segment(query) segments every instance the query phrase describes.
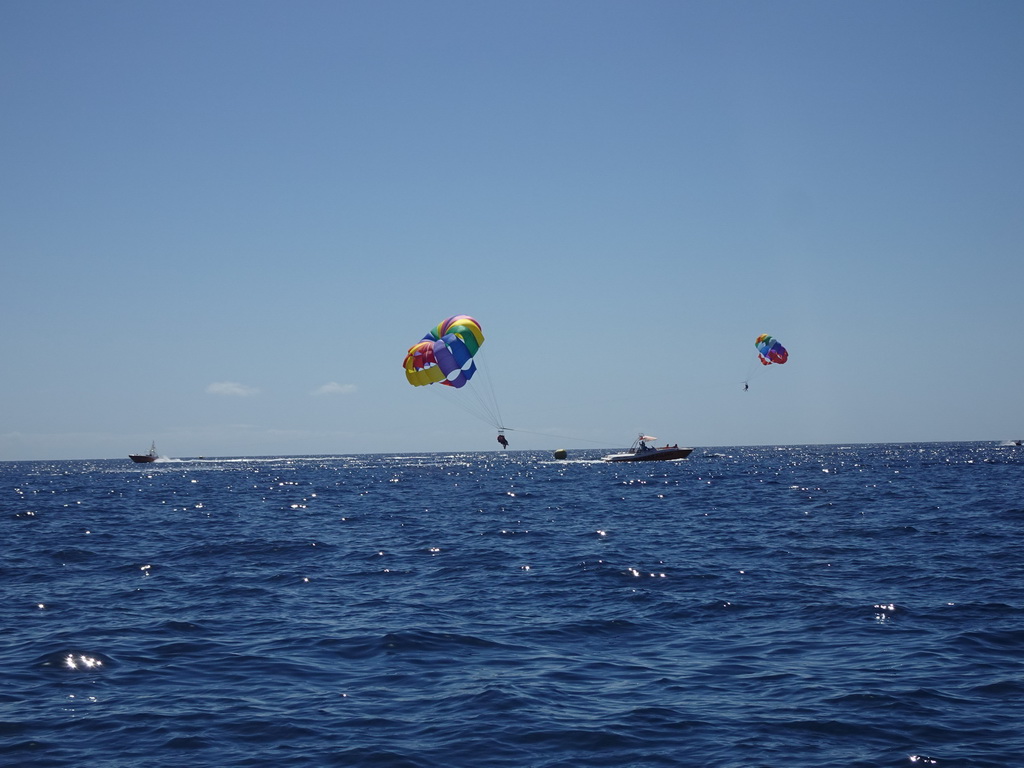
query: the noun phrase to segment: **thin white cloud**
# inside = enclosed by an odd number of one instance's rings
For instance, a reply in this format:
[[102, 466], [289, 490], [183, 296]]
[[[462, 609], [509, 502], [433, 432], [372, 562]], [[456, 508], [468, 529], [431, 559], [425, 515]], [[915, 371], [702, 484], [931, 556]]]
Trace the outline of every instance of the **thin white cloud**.
[[339, 384], [336, 382], [330, 382], [319, 387], [311, 393], [316, 396], [329, 395], [342, 395], [354, 393], [357, 389], [355, 385], [351, 384]]
[[224, 381], [211, 383], [206, 389], [206, 392], [210, 394], [230, 396], [238, 396], [242, 397], [255, 395], [260, 392], [257, 388], [236, 382]]

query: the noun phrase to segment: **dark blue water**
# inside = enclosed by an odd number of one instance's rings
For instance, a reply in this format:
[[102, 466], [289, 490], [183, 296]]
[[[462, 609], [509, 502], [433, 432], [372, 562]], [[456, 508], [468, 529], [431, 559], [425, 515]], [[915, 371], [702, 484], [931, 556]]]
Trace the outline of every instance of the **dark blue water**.
[[0, 463], [0, 765], [107, 768], [135, 766], [560, 766], [684, 766], [722, 768], [830, 766], [1008, 767], [1024, 762], [1024, 450], [979, 443], [717, 449], [668, 464], [608, 465], [583, 451], [560, 463], [541, 453], [399, 455], [218, 461]]

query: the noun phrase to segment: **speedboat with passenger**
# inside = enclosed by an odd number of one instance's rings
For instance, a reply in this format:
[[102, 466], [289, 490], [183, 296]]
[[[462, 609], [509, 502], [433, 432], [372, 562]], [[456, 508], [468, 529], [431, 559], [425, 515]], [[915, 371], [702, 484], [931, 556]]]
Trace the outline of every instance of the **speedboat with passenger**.
[[155, 446], [155, 442], [154, 440], [148, 453], [142, 454], [129, 454], [129, 458], [136, 463], [148, 463], [155, 462], [158, 456]]
[[627, 452], [611, 454], [601, 458], [606, 462], [660, 461], [686, 459], [694, 449], [686, 447], [680, 448], [678, 444], [659, 447], [647, 444], [658, 440], [656, 437], [640, 434]]

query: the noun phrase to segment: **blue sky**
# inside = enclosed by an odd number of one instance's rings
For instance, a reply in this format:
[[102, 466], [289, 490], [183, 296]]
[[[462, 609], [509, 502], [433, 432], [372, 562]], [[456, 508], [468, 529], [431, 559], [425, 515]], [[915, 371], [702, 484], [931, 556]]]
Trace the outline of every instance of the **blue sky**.
[[[280, 455], [492, 449], [496, 431], [441, 393], [407, 385], [400, 365], [406, 349], [447, 315], [470, 313], [485, 330], [480, 379], [494, 393], [513, 448], [622, 447], [638, 430], [693, 446], [1024, 438], [1022, 318], [1024, 287], [1024, 4], [1014, 1], [928, 2], [428, 2], [400, 1], [42, 2], [11, 0], [0, 5], [0, 210], [0, 354], [0, 460], [118, 457], [156, 445], [167, 456]], [[786, 366], [760, 367], [752, 341], [761, 332], [775, 335], [791, 352]]]

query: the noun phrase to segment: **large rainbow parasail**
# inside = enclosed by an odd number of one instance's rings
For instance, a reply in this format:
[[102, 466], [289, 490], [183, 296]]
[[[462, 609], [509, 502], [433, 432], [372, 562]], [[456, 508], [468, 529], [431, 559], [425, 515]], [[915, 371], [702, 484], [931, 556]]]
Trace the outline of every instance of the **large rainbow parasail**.
[[441, 322], [408, 350], [404, 362], [406, 377], [412, 386], [423, 386], [437, 383], [458, 388], [466, 384], [477, 370], [473, 359], [485, 339], [478, 321], [467, 315], [456, 315]]
[[760, 360], [763, 365], [778, 364], [783, 364], [787, 362], [788, 358], [788, 351], [775, 339], [771, 335], [763, 334], [756, 337], [755, 344], [758, 350]]

